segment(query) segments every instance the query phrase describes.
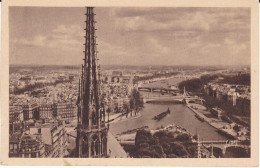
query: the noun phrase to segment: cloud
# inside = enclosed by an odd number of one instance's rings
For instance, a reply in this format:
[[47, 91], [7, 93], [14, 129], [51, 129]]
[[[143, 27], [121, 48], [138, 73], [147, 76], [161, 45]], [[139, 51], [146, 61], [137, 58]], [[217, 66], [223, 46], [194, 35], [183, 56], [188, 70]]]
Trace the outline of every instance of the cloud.
[[[128, 41], [134, 41], [133, 46], [126, 51], [124, 56], [130, 56], [133, 52], [140, 60], [140, 56], [144, 61], [139, 62], [150, 62], [147, 60], [157, 60], [156, 65], [161, 62], [168, 63], [172, 62], [176, 63], [177, 58], [180, 63], [188, 64], [184, 60], [178, 59], [181, 57], [185, 57], [196, 56], [198, 64], [226, 64], [224, 63], [232, 64], [233, 57], [240, 58], [243, 56], [237, 51], [243, 51], [244, 53], [243, 57], [247, 59], [250, 53], [245, 52], [248, 47], [248, 42], [250, 38], [250, 10], [247, 8], [113, 8], [110, 14], [113, 19], [111, 23], [115, 25], [116, 32], [122, 36], [117, 38], [127, 38]], [[236, 44], [227, 43], [226, 44], [225, 39], [231, 40]], [[226, 57], [229, 61], [225, 62], [219, 57]], [[124, 44], [116, 43], [119, 46]], [[205, 62], [201, 60], [207, 60]], [[136, 51], [131, 51], [131, 49]]]
[[209, 22], [206, 22], [203, 14], [199, 13], [194, 14], [196, 15], [187, 15], [185, 19], [172, 20], [168, 22], [162, 22], [158, 20], [155, 20], [144, 17], [139, 16], [118, 18], [116, 22], [116, 28], [123, 31], [128, 32], [141, 31], [139, 32], [162, 31], [207, 31], [211, 28]]
[[82, 41], [83, 33], [82, 29], [79, 26], [75, 25], [67, 26], [63, 25], [59, 25], [48, 34], [44, 35], [35, 35], [34, 37], [28, 38], [13, 39], [11, 42], [13, 43], [20, 44], [28, 46], [42, 47], [49, 48], [55, 48], [63, 50], [78, 50], [79, 48], [79, 44], [83, 42]]
[[127, 56], [131, 53], [126, 51], [126, 48], [122, 47], [123, 46], [114, 45], [111, 43], [105, 41], [101, 39], [97, 39], [98, 43], [98, 49], [97, 47], [99, 58], [101, 58], [103, 59], [100, 59], [100, 63], [105, 64], [119, 64], [125, 61], [121, 59], [128, 57]]
[[232, 29], [243, 30], [248, 29], [250, 25], [249, 17], [251, 12], [246, 8], [237, 9], [237, 8], [232, 9], [222, 8], [219, 9], [215, 8], [214, 9], [208, 8], [158, 8], [120, 8], [118, 9], [113, 9], [113, 17], [117, 18], [116, 24], [118, 29], [126, 32], [141, 31], [161, 31], [165, 30], [178, 31], [182, 30], [185, 31], [216, 31], [220, 30], [224, 32]]
[[148, 42], [148, 44], [155, 54], [156, 53], [165, 54], [169, 54], [171, 52], [170, 48], [167, 47], [159, 43], [158, 39], [152, 38], [151, 38], [147, 40]]
[[[99, 52], [98, 56], [101, 64], [134, 64], [138, 65], [159, 64], [163, 65], [168, 64], [195, 64], [199, 65], [203, 64], [207, 65], [211, 64], [232, 64], [232, 60], [242, 60], [250, 63], [250, 8], [188, 8], [183, 7], [169, 8], [150, 8], [146, 7], [132, 8], [113, 7], [113, 8], [104, 7], [95, 9], [98, 29], [96, 33], [98, 37], [97, 41], [99, 45], [97, 47]], [[34, 24], [34, 28], [29, 21], [25, 23], [21, 14], [14, 15], [12, 25], [15, 33], [9, 32], [12, 36], [10, 50], [11, 48], [14, 62], [18, 58], [22, 63], [29, 54], [38, 62], [38, 57], [42, 57], [44, 63], [52, 63], [58, 60], [68, 64], [72, 62], [76, 64], [82, 63], [84, 36], [84, 11], [76, 11], [65, 7], [63, 13], [57, 12], [51, 8], [48, 10], [53, 13], [47, 16], [37, 10], [31, 16], [30, 20], [38, 20], [44, 16], [40, 24]], [[23, 23], [18, 30], [16, 23]], [[54, 22], [49, 23], [50, 19]], [[63, 17], [68, 19], [61, 19]], [[78, 18], [82, 15], [81, 19]]]
[[41, 47], [45, 46], [46, 42], [46, 37], [39, 35], [36, 36], [32, 39], [31, 40], [23, 38], [18, 39], [14, 39], [10, 41], [13, 43], [15, 43], [31, 46], [36, 46]]
[[207, 44], [201, 48], [201, 52], [208, 53], [209, 53], [216, 49], [220, 49], [221, 45], [222, 44], [212, 43], [211, 44]]
[[250, 47], [249, 49], [250, 44], [248, 43], [242, 43], [229, 38], [227, 38], [224, 40], [227, 47], [231, 55], [237, 55], [246, 50], [250, 51]]

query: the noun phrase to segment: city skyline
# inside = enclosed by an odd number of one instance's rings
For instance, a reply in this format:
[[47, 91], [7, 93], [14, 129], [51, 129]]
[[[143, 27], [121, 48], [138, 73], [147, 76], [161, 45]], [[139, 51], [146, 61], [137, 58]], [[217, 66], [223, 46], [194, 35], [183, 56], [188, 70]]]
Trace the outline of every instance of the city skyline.
[[[98, 54], [101, 65], [162, 65], [173, 66], [177, 65], [200, 66], [211, 66], [220, 65], [224, 66], [233, 65], [250, 65], [250, 8], [110, 8], [103, 8], [97, 7], [96, 10]], [[50, 64], [63, 65], [79, 65], [83, 59], [84, 41], [84, 8], [62, 8], [10, 7], [10, 64], [29, 64], [46, 65]], [[30, 24], [34, 22], [39, 24]]]
[[[9, 72], [9, 143], [8, 158], [14, 158], [251, 158], [251, 66], [238, 66], [242, 61], [246, 62], [247, 57], [243, 57], [249, 45], [246, 22], [248, 18], [240, 15], [236, 8], [101, 8], [88, 7], [78, 15], [79, 8], [52, 8], [15, 8], [10, 20], [11, 30], [10, 38], [11, 46], [11, 61]], [[20, 66], [15, 66], [12, 62], [20, 62]], [[78, 56], [82, 48], [83, 56]], [[82, 21], [82, 25], [77, 23], [78, 19]], [[97, 25], [96, 21], [100, 22], [101, 28]], [[234, 63], [237, 67], [227, 65]], [[211, 64], [222, 64], [217, 67]], [[100, 48], [98, 54], [97, 42]], [[99, 59], [101, 64], [107, 64], [99, 66]], [[82, 14], [85, 19], [81, 20]]]

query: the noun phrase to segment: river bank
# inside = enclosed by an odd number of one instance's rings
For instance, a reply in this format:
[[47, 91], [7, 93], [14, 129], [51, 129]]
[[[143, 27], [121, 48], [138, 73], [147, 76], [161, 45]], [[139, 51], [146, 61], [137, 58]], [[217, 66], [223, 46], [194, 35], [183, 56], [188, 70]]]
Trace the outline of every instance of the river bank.
[[127, 116], [124, 114], [120, 113], [109, 115], [109, 122], [107, 115], [105, 120], [108, 124], [108, 121], [110, 124], [111, 124], [127, 120], [134, 119], [141, 117], [141, 113], [139, 112], [134, 115], [128, 114], [128, 116]]
[[[190, 103], [186, 103], [187, 107], [194, 112], [199, 120], [207, 122], [209, 125], [217, 129], [218, 131], [218, 133], [223, 134], [223, 135], [229, 137], [227, 138], [231, 138], [239, 140], [245, 140], [249, 137], [246, 137], [246, 135], [248, 131], [244, 127], [241, 131], [241, 132], [236, 132], [238, 131], [234, 130], [234, 126], [237, 124], [233, 122], [231, 123], [226, 122], [219, 118], [213, 117], [211, 113], [211, 112], [201, 108], [199, 107], [201, 106], [205, 108], [207, 108], [203, 106], [198, 104]], [[241, 133], [242, 131], [244, 133]]]

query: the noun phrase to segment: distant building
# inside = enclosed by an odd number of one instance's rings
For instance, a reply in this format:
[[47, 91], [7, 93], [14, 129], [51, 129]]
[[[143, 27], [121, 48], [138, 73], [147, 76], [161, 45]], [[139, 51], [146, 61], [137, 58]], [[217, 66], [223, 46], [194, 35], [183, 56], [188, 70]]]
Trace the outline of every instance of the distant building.
[[9, 91], [10, 93], [14, 93], [16, 89], [17, 88], [13, 85], [10, 85], [9, 87]]
[[26, 76], [25, 77], [21, 77], [19, 80], [18, 84], [20, 88], [24, 88], [26, 86], [30, 84], [31, 78], [32, 77]]
[[72, 73], [71, 75], [70, 73], [69, 78], [70, 81], [74, 80], [75, 77]]
[[120, 71], [112, 71], [112, 76], [122, 76], [122, 72]]
[[58, 81], [65, 81], [66, 80], [66, 76], [64, 75], [65, 76], [61, 75], [59, 76], [58, 77]]
[[45, 77], [35, 77], [34, 80], [35, 84], [38, 83], [46, 83], [46, 81]]
[[221, 109], [217, 108], [212, 108], [211, 113], [215, 116], [219, 118], [221, 118], [222, 114], [223, 116], [223, 111]]
[[124, 76], [121, 78], [121, 82], [124, 83], [130, 83], [131, 81], [131, 76]]
[[237, 92], [233, 91], [235, 90], [230, 89], [230, 91], [228, 93], [228, 101], [232, 103], [233, 107], [234, 106], [236, 105], [237, 95], [238, 95]]
[[171, 85], [170, 88], [172, 90], [178, 90], [177, 86], [173, 85]]

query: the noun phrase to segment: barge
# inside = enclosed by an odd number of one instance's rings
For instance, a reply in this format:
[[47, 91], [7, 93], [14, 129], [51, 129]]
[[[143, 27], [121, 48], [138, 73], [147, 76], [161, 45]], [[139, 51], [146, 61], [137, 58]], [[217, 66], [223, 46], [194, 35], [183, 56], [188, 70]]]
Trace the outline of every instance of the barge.
[[170, 114], [170, 110], [168, 107], [168, 110], [159, 114], [160, 115], [155, 115], [157, 116], [153, 117], [153, 120], [157, 120], [158, 121], [165, 117], [169, 114]]

